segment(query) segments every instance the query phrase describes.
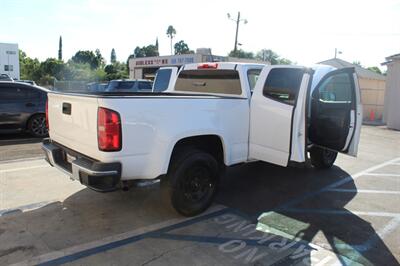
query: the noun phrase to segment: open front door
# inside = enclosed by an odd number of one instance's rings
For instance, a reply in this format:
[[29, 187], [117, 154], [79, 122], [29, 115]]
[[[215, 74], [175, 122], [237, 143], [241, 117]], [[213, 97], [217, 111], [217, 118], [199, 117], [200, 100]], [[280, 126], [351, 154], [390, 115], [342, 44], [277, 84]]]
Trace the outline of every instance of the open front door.
[[354, 156], [357, 155], [358, 144], [360, 135], [360, 131], [362, 120], [362, 109], [357, 77], [353, 68], [345, 68], [328, 73], [317, 85], [313, 91], [311, 97], [311, 111], [309, 125], [309, 139], [313, 145], [315, 145]]
[[289, 161], [304, 162], [305, 158], [306, 134], [305, 135], [306, 97], [312, 72], [306, 68], [295, 66], [266, 66], [263, 69], [258, 80], [251, 99], [250, 112], [250, 132], [249, 159], [261, 160], [279, 165], [286, 166]]

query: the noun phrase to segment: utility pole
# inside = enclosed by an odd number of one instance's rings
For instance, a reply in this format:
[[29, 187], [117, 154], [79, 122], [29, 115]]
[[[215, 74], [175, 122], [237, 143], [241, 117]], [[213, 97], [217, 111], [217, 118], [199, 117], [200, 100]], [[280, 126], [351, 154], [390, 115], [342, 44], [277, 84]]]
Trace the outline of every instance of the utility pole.
[[241, 19], [240, 16], [240, 12], [238, 12], [237, 19], [232, 19], [230, 14], [229, 13], [227, 14], [228, 18], [229, 19], [235, 22], [236, 24], [236, 32], [235, 37], [234, 50], [233, 50], [235, 55], [237, 51], [238, 39], [238, 35], [240, 22], [243, 21], [246, 25], [248, 21], [245, 19]]
[[337, 47], [336, 49], [335, 47], [335, 54], [334, 58], [336, 59], [337, 58], [337, 54], [342, 54], [342, 51], [338, 51]]
[[60, 35], [59, 41], [59, 45], [58, 56], [58, 60], [62, 60], [62, 38]]

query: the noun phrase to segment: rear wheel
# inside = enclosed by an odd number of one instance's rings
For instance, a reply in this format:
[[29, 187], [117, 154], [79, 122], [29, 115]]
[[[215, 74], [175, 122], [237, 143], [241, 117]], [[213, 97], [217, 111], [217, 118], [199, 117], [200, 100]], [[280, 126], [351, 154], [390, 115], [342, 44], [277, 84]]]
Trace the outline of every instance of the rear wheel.
[[312, 165], [316, 168], [320, 169], [324, 169], [331, 168], [333, 165], [337, 157], [337, 152], [326, 149], [325, 149], [318, 147], [313, 147], [310, 151], [310, 156]]
[[179, 213], [185, 216], [193, 216], [201, 213], [207, 209], [212, 204], [217, 188], [219, 170], [217, 162], [213, 156], [205, 152], [194, 149], [181, 151], [173, 160], [171, 167], [167, 176], [168, 184], [169, 199], [174, 209]]
[[46, 126], [46, 119], [45, 115], [41, 114], [39, 114], [32, 117], [31, 117], [28, 123], [27, 128], [30, 134], [35, 137], [44, 137], [48, 136], [48, 130]]

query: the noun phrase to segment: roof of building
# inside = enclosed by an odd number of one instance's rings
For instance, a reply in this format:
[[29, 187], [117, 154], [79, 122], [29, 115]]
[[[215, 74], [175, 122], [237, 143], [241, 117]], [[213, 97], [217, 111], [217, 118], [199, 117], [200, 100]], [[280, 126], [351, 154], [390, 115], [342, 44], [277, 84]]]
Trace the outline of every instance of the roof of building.
[[395, 54], [387, 57], [385, 58], [386, 60], [387, 61], [381, 64], [383, 65], [387, 65], [387, 64], [392, 62], [395, 61], [400, 60], [400, 52], [399, 54]]
[[382, 80], [386, 80], [385, 76], [372, 71], [364, 68], [358, 65], [354, 64], [351, 63], [338, 58], [334, 58], [320, 62], [318, 63], [332, 66], [338, 68], [350, 67], [354, 67], [356, 72], [359, 77], [371, 79]]

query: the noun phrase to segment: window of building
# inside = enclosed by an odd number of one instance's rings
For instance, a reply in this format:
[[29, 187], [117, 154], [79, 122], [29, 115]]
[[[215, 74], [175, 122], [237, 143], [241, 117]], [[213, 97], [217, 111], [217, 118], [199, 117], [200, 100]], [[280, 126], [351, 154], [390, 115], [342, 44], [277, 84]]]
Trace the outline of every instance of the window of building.
[[300, 88], [301, 83], [304, 71], [302, 69], [288, 68], [273, 68], [270, 72], [265, 83], [263, 90], [263, 94], [264, 96], [281, 102], [290, 105], [294, 105], [297, 97], [298, 92]]
[[175, 87], [175, 91], [183, 91], [203, 93], [232, 94], [230, 95], [241, 95], [242, 91], [239, 77], [239, 73], [235, 70], [216, 70], [187, 70], [181, 71], [176, 82]]
[[4, 71], [13, 71], [13, 65], [4, 65]]

